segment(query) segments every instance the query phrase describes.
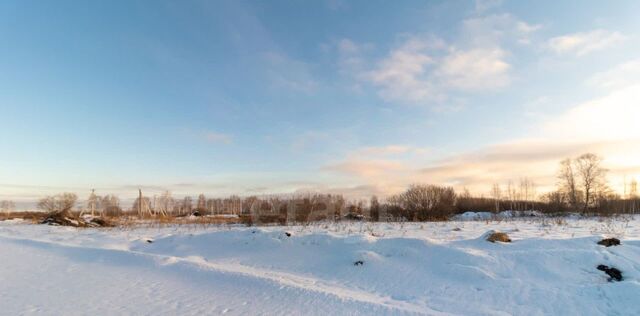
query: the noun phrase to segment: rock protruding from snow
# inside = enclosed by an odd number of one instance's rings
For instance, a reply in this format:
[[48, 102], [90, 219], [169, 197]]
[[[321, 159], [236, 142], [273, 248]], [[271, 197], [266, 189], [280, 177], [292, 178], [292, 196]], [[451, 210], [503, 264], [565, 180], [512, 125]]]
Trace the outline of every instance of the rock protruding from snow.
[[508, 243], [512, 241], [511, 240], [509, 236], [505, 233], [501, 232], [490, 231], [490, 232], [486, 234], [486, 240], [493, 243], [498, 242]]
[[598, 244], [606, 247], [615, 246], [617, 246], [621, 244], [620, 240], [616, 238], [605, 238], [598, 242]]
[[605, 266], [607, 265], [598, 265], [597, 269], [604, 272], [610, 277], [607, 281], [623, 281], [622, 272], [616, 268]]

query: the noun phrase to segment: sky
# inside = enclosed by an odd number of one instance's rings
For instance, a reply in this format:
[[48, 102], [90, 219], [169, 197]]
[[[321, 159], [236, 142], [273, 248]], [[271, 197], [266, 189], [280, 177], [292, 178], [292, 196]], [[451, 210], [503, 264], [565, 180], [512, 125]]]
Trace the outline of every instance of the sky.
[[306, 1], [20, 1], [0, 1], [0, 199], [9, 198], [24, 204], [48, 194], [71, 191], [86, 197], [91, 189], [129, 199], [141, 188], [152, 195], [168, 189], [176, 195], [256, 195], [314, 191], [343, 194], [355, 198], [398, 193], [412, 183], [429, 183], [470, 189], [471, 193], [488, 195], [493, 183], [503, 185], [527, 177], [535, 181], [539, 194], [553, 189], [559, 160], [588, 152], [603, 156], [611, 187], [622, 193], [623, 182], [640, 177], [640, 28], [639, 1], [354, 1], [332, 0]]

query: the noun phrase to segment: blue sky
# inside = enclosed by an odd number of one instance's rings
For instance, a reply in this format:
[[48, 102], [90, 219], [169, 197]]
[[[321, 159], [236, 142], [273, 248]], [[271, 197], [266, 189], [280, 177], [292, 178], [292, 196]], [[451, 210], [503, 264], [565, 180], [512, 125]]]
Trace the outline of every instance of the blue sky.
[[556, 163], [562, 158], [591, 150], [606, 157], [613, 186], [619, 185], [621, 177], [640, 177], [635, 146], [640, 134], [633, 120], [639, 113], [634, 103], [640, 81], [639, 3], [635, 1], [535, 1], [326, 1], [61, 1], [3, 1], [0, 5], [0, 149], [0, 196], [22, 201], [59, 191], [87, 192], [91, 188], [128, 197], [139, 185], [154, 193], [168, 188], [178, 194], [262, 194], [314, 190], [344, 193], [354, 197], [392, 194], [412, 182], [439, 183], [486, 193], [492, 184], [531, 176], [543, 191], [552, 187]]

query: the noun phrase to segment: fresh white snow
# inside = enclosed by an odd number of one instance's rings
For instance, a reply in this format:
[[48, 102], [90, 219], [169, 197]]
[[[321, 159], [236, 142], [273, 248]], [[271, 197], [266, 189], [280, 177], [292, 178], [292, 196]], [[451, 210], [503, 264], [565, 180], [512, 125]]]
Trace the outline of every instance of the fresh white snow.
[[[551, 315], [640, 315], [640, 218], [615, 220], [544, 218], [535, 217], [502, 220], [460, 221], [429, 223], [319, 223], [306, 226], [277, 227], [179, 226], [99, 229], [81, 229], [28, 224], [18, 221], [0, 222], [0, 314], [5, 315], [141, 315], [301, 315]], [[605, 274], [595, 268], [599, 263], [615, 267], [623, 272], [624, 282], [608, 282]], [[514, 243], [487, 243], [482, 236], [490, 230], [507, 232]], [[618, 237], [623, 241], [621, 246], [606, 248], [595, 243], [603, 237]]]

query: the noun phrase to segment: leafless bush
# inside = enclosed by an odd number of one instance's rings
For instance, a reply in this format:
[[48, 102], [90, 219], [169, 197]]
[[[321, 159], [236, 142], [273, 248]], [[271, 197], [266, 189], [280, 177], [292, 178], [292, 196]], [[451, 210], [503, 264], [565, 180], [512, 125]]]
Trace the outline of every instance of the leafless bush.
[[63, 193], [53, 196], [47, 196], [41, 199], [38, 203], [38, 208], [43, 210], [51, 214], [55, 214], [70, 213], [74, 206], [77, 200], [76, 194], [72, 193]]
[[406, 219], [422, 221], [431, 219], [446, 218], [451, 215], [454, 208], [456, 195], [452, 187], [444, 187], [432, 185], [422, 185], [416, 184], [411, 186], [403, 193], [389, 199], [392, 206], [391, 211], [400, 212]]

